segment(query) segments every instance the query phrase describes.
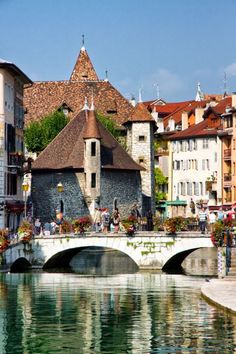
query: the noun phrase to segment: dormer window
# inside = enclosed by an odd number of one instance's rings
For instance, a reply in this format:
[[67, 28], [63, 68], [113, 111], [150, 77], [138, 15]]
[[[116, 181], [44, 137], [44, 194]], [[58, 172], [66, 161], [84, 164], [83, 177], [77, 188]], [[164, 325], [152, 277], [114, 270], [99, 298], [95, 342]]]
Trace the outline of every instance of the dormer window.
[[88, 73], [84, 72], [82, 74], [82, 78], [87, 79], [88, 77]]

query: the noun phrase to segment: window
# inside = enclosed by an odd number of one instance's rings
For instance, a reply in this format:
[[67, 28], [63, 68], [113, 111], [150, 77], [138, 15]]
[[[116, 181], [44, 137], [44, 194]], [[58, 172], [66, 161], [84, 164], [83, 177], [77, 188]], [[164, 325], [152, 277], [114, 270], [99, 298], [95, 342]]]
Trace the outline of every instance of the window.
[[96, 142], [91, 142], [91, 156], [96, 156]]
[[145, 140], [145, 136], [144, 135], [140, 135], [138, 138], [139, 142], [144, 142]]
[[142, 164], [140, 163], [144, 163], [144, 158], [142, 157], [139, 158], [139, 163]]
[[96, 188], [96, 173], [92, 173], [91, 176], [91, 188]]
[[209, 159], [206, 159], [206, 169], [209, 170], [210, 170], [210, 166]]
[[8, 173], [7, 174], [7, 195], [16, 195], [17, 193], [17, 176], [16, 174]]
[[201, 182], [200, 181], [199, 186], [200, 192], [199, 190], [201, 196], [202, 194], [203, 196], [203, 183]]
[[217, 152], [215, 152], [214, 157], [214, 161], [217, 162]]
[[181, 195], [185, 195], [185, 183], [182, 182], [180, 183], [181, 187]]
[[205, 170], [205, 160], [203, 158], [202, 163], [202, 170]]
[[208, 147], [208, 138], [204, 138], [206, 139], [203, 139], [203, 149], [207, 149]]

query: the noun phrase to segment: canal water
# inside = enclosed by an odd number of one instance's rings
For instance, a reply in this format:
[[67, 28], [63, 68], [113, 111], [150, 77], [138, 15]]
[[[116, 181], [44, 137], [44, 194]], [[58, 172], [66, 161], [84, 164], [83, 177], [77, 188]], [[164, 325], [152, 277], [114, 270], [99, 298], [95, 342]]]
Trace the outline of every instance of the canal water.
[[201, 297], [200, 288], [206, 279], [202, 277], [139, 272], [132, 274], [125, 274], [105, 276], [101, 275], [85, 275], [69, 273], [17, 273], [0, 274], [0, 354], [15, 354], [19, 353], [28, 354], [98, 354], [102, 354], [197, 353], [231, 354], [236, 352], [236, 318], [209, 304]]

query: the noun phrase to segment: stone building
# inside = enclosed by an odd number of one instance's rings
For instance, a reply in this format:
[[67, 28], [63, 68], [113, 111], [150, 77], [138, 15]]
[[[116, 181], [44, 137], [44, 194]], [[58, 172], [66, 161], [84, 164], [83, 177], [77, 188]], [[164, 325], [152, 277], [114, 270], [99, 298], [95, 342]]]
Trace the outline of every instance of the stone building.
[[[86, 175], [86, 184], [81, 191], [81, 199], [85, 195], [86, 202], [81, 210], [85, 211], [89, 203], [88, 191], [91, 195], [92, 200], [96, 200], [100, 196], [101, 204], [105, 206], [103, 201], [107, 200], [108, 206], [112, 208], [113, 202], [119, 195], [118, 191], [113, 193], [114, 183], [120, 191], [127, 189], [128, 204], [133, 192], [132, 200], [140, 201], [143, 214], [149, 209], [155, 209], [154, 187], [154, 170], [153, 139], [156, 123], [152, 116], [141, 102], [134, 107], [111, 85], [108, 79], [100, 80], [96, 73], [86, 50], [82, 47], [69, 80], [53, 82], [36, 82], [30, 87], [25, 88], [26, 125], [58, 109], [62, 109], [69, 116], [72, 121], [76, 118], [81, 116], [85, 101], [95, 106], [98, 113], [109, 117], [117, 123], [120, 134], [126, 140], [129, 156], [125, 153], [125, 168], [117, 165], [117, 160], [113, 160], [108, 174], [108, 169], [99, 168], [99, 153], [101, 153], [101, 161], [103, 161], [105, 148], [99, 152], [99, 143], [104, 141], [96, 134], [91, 138], [91, 146], [96, 146], [96, 159], [86, 154], [87, 158], [80, 167]], [[40, 165], [45, 172], [45, 166], [42, 161], [43, 152], [36, 161], [33, 172], [33, 178], [37, 178], [35, 172]], [[58, 150], [53, 148], [50, 158], [50, 164], [58, 163]], [[50, 170], [55, 172], [54, 181], [54, 189], [60, 178], [58, 164], [56, 169], [50, 167]], [[90, 187], [95, 175], [98, 180], [100, 175], [101, 182], [96, 184], [100, 191]], [[50, 194], [51, 203], [50, 210], [55, 209], [55, 198]], [[77, 134], [81, 134], [85, 120], [80, 119], [79, 130]], [[135, 182], [132, 187], [132, 181], [140, 178], [141, 170], [141, 187]], [[36, 195], [32, 189], [34, 196], [34, 203], [38, 205], [42, 197], [37, 194], [40, 200], [36, 201]], [[109, 149], [107, 157], [112, 158], [113, 149]], [[88, 138], [84, 139], [83, 145], [86, 151]], [[110, 187], [110, 193], [105, 195], [106, 186]], [[113, 139], [114, 146], [118, 146], [117, 142]], [[131, 178], [135, 171], [136, 179]], [[79, 209], [77, 201], [76, 207], [75, 212]], [[127, 211], [128, 205], [122, 207]], [[92, 167], [94, 171], [87, 173]], [[114, 151], [121, 151], [121, 146], [119, 149]], [[114, 178], [114, 170], [117, 170]], [[66, 168], [63, 164], [62, 169]], [[99, 128], [100, 132], [104, 130]]]
[[[119, 209], [122, 216], [128, 215], [134, 203], [142, 204], [142, 192], [140, 172], [144, 170], [141, 166], [136, 163], [96, 118], [94, 110], [84, 109], [73, 119], [68, 124], [37, 158], [32, 167], [32, 197], [35, 216], [39, 217], [44, 221], [49, 221], [55, 217], [55, 209], [61, 208], [66, 218], [75, 218], [79, 216], [92, 214], [95, 205], [97, 204], [101, 207], [108, 207], [111, 212], [116, 205]], [[62, 183], [63, 187], [63, 192], [59, 193], [57, 190], [57, 183]]]

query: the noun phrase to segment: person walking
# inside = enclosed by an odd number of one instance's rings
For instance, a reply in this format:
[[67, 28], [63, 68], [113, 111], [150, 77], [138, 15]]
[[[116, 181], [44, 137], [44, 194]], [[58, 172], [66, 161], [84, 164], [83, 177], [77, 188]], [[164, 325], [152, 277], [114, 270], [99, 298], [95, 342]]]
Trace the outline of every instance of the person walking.
[[201, 233], [202, 234], [206, 233], [205, 232], [206, 225], [207, 219], [207, 214], [204, 207], [202, 207], [202, 208], [199, 212], [198, 214], [199, 226]]
[[215, 212], [211, 211], [209, 215], [209, 219], [210, 231], [211, 232], [213, 231], [213, 227], [215, 222], [216, 222], [216, 216]]
[[149, 210], [146, 215], [147, 221], [147, 231], [153, 231], [153, 215], [151, 210]]
[[96, 207], [95, 210], [94, 217], [94, 221], [95, 231], [96, 233], [100, 232], [101, 228], [101, 224], [102, 220], [101, 211], [100, 209]]
[[108, 231], [109, 226], [110, 222], [110, 215], [108, 209], [109, 208], [105, 208], [103, 212], [102, 213], [102, 231], [105, 233], [109, 232]]
[[112, 216], [112, 220], [114, 227], [114, 231], [116, 234], [119, 230], [120, 220], [120, 214], [118, 208], [115, 208], [115, 209]]
[[56, 212], [56, 221], [55, 219], [56, 224], [59, 228], [59, 234], [63, 233], [62, 232], [62, 229], [63, 215], [61, 211], [57, 209]]

